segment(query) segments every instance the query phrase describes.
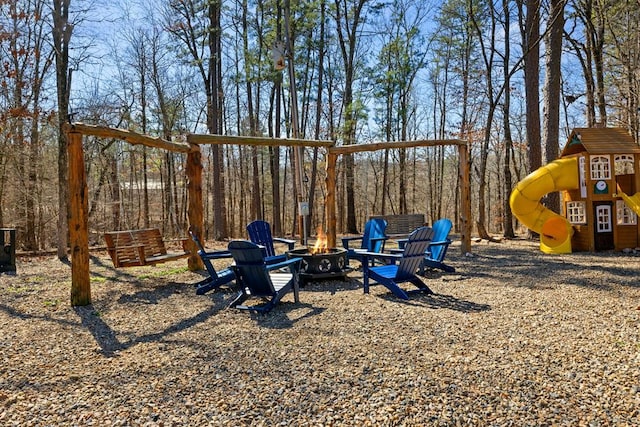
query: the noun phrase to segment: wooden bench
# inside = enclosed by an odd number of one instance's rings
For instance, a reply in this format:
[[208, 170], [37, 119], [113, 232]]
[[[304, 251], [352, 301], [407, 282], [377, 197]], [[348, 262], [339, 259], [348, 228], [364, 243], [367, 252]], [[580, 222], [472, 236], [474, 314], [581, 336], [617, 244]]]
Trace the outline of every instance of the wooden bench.
[[377, 218], [383, 219], [387, 221], [387, 227], [385, 233], [387, 236], [393, 238], [406, 236], [419, 227], [425, 225], [425, 218], [424, 214], [401, 214], [397, 215], [387, 215], [371, 216], [370, 219]]
[[106, 232], [104, 236], [106, 243], [108, 252], [116, 268], [136, 266], [153, 265], [186, 257], [191, 254], [186, 247], [187, 238], [182, 241], [184, 252], [176, 253], [168, 253], [159, 228], [148, 228], [150, 229], [129, 230]]

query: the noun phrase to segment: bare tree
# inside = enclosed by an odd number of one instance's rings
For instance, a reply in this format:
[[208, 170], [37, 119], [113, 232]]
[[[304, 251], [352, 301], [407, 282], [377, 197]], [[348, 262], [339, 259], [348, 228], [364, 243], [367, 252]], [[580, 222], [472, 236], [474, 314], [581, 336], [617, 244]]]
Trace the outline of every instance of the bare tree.
[[[344, 104], [344, 128], [342, 132], [342, 137], [345, 145], [356, 144], [356, 130], [360, 108], [354, 94], [354, 81], [356, 77], [357, 66], [356, 62], [357, 58], [356, 54], [362, 25], [364, 21], [364, 9], [369, 0], [335, 0], [335, 17], [336, 27], [345, 74], [343, 104]], [[346, 199], [346, 233], [358, 233], [356, 220], [355, 207], [354, 179], [355, 167], [353, 154], [344, 155]]]
[[69, 196], [68, 191], [68, 161], [66, 136], [62, 130], [62, 126], [69, 117], [69, 104], [71, 84], [71, 71], [69, 67], [69, 51], [71, 38], [73, 30], [73, 26], [69, 21], [70, 0], [53, 0], [53, 41], [55, 56], [56, 82], [57, 88], [58, 118], [58, 222], [57, 255], [60, 260], [67, 260], [68, 234], [68, 221], [67, 217]]
[[[176, 0], [169, 3], [167, 14], [167, 28], [177, 39], [184, 49], [183, 55], [190, 57], [189, 63], [194, 64], [198, 71], [206, 95], [207, 109], [206, 107], [207, 127], [210, 134], [223, 134], [223, 107], [222, 50], [221, 5], [219, 1], [204, 2], [200, 0]], [[214, 144], [211, 148], [212, 158], [212, 191], [215, 195], [213, 213], [213, 237], [218, 240], [228, 237], [225, 196], [223, 147]]]
[[542, 164], [541, 136], [540, 132], [539, 89], [539, 67], [540, 15], [540, 0], [526, 0], [526, 16], [522, 22], [523, 13], [520, 9], [521, 20], [520, 25], [522, 35], [524, 56], [525, 95], [526, 97], [526, 119], [527, 141], [529, 156], [529, 170], [537, 170]]
[[507, 88], [504, 93], [503, 107], [502, 111], [503, 115], [504, 149], [504, 157], [503, 172], [504, 176], [503, 187], [505, 196], [502, 203], [503, 209], [503, 237], [510, 238], [516, 237], [513, 226], [513, 215], [510, 208], [508, 195], [512, 192], [511, 160], [513, 149], [513, 144], [511, 128], [511, 78], [509, 73], [511, 53], [510, 39], [511, 14], [508, 0], [503, 0], [503, 27], [505, 32], [504, 43], [503, 67], [505, 75], [505, 81], [504, 83]]
[[[561, 89], [561, 66], [565, 0], [551, 0], [546, 33], [546, 51], [544, 99], [544, 111], [543, 124], [546, 158], [547, 163], [558, 158], [559, 150], [560, 109]], [[560, 198], [558, 192], [551, 192], [546, 199], [546, 206], [556, 212], [560, 212]]]
[[21, 240], [28, 251], [38, 249], [44, 236], [38, 234], [42, 204], [40, 199], [42, 178], [47, 173], [44, 169], [46, 161], [42, 161], [44, 149], [41, 129], [45, 121], [47, 111], [44, 102], [46, 77], [52, 65], [53, 57], [49, 45], [47, 21], [41, 18], [45, 15], [45, 0], [17, 1], [0, 3], [0, 57], [2, 57], [3, 71], [0, 77], [0, 91], [3, 107], [0, 113], [0, 130], [10, 142], [7, 161], [11, 163], [17, 179], [14, 201], [16, 213], [15, 220]]

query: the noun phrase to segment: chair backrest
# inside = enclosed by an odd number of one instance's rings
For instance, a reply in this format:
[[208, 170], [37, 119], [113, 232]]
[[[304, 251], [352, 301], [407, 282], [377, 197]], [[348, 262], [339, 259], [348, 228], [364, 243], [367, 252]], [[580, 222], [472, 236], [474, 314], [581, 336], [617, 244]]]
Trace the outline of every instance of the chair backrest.
[[236, 281], [241, 287], [249, 289], [252, 296], [269, 296], [274, 294], [275, 290], [268, 272], [263, 255], [263, 249], [255, 243], [244, 240], [234, 240], [229, 243], [228, 249], [232, 256], [235, 264], [234, 269], [236, 273]]
[[411, 278], [415, 276], [416, 272], [422, 264], [425, 252], [433, 237], [434, 232], [432, 228], [424, 226], [416, 229], [410, 234], [404, 248], [401, 259], [399, 260], [396, 278], [398, 280], [403, 280]]
[[[452, 222], [447, 218], [443, 218], [435, 221], [432, 228], [434, 232], [433, 237], [433, 242], [439, 242], [446, 241], [452, 227]], [[431, 254], [431, 258], [438, 261], [442, 261], [446, 255], [447, 245], [435, 245], [430, 248]]]
[[206, 269], [210, 276], [214, 279], [218, 278], [217, 272], [211, 262], [206, 256], [206, 250], [196, 235], [189, 229], [189, 233], [192, 239], [195, 243], [198, 248], [198, 254], [203, 262]]
[[379, 238], [385, 237], [385, 233], [387, 226], [387, 220], [380, 218], [372, 218], [366, 222], [362, 238], [361, 249], [364, 249], [370, 252], [381, 252], [384, 241]]
[[202, 254], [206, 253], [206, 251], [204, 247], [196, 235], [190, 230], [189, 229], [189, 233], [192, 239], [195, 243], [198, 248], [198, 251], [202, 253]]
[[264, 247], [263, 255], [267, 257], [276, 256], [270, 224], [268, 222], [261, 220], [256, 220], [247, 225], [246, 229], [251, 242]]

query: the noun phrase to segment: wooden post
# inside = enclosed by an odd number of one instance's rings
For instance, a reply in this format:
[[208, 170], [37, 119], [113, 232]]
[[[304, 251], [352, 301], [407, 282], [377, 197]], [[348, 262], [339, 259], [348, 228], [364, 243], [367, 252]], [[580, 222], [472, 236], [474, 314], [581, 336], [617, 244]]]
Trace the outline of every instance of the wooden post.
[[461, 204], [460, 208], [461, 232], [461, 252], [464, 254], [471, 252], [471, 229], [472, 225], [471, 216], [471, 190], [470, 175], [469, 152], [468, 143], [458, 145], [459, 159], [459, 177], [461, 184]]
[[327, 154], [326, 179], [325, 181], [326, 185], [325, 212], [327, 224], [326, 234], [328, 247], [336, 247], [336, 196], [336, 167], [338, 155], [333, 153], [329, 147]]
[[91, 304], [91, 296], [89, 262], [88, 227], [88, 193], [82, 142], [82, 134], [73, 130], [67, 133], [68, 139], [69, 177], [70, 214], [69, 219], [69, 240], [71, 251], [72, 282], [71, 291], [71, 306], [82, 306]]
[[[199, 238], [201, 242], [204, 242], [203, 235], [204, 220], [203, 209], [202, 179], [203, 167], [201, 161], [201, 151], [198, 144], [190, 144], [191, 148], [187, 155], [186, 172], [187, 181], [188, 203], [187, 213], [189, 222], [189, 229]], [[188, 268], [192, 271], [200, 270], [204, 269], [204, 265], [201, 259], [197, 254], [198, 249], [195, 243], [190, 238], [188, 246], [191, 253], [188, 259]]]

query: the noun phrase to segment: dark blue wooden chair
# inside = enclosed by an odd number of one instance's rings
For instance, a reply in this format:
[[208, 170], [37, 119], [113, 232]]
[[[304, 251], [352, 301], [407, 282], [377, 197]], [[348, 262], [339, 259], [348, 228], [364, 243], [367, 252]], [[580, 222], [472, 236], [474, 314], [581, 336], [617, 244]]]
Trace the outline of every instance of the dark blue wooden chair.
[[[419, 227], [410, 234], [401, 253], [379, 253], [367, 252], [363, 253], [364, 257], [363, 264], [363, 278], [364, 292], [369, 294], [369, 281], [373, 280], [385, 286], [397, 297], [408, 300], [410, 292], [424, 292], [428, 294], [434, 293], [416, 274], [422, 265], [427, 248], [433, 236], [433, 230], [429, 227]], [[398, 285], [404, 282], [409, 282], [419, 288], [411, 291], [406, 291]], [[380, 266], [370, 266], [369, 258], [381, 259], [388, 263]]]
[[[244, 240], [234, 240], [229, 243], [228, 248], [234, 259], [234, 263], [231, 267], [235, 273], [237, 286], [240, 292], [237, 298], [229, 306], [240, 309], [254, 311], [261, 313], [267, 313], [276, 306], [286, 293], [293, 291], [295, 303], [299, 303], [299, 296], [298, 277], [300, 265], [302, 259], [298, 257], [289, 259], [282, 262], [267, 264], [263, 255], [263, 248], [255, 243]], [[246, 306], [241, 304], [249, 298], [261, 298], [265, 300], [265, 304]], [[287, 268], [289, 272], [282, 271]]]
[[267, 263], [280, 262], [287, 260], [287, 254], [277, 254], [275, 248], [274, 242], [282, 243], [288, 246], [288, 250], [294, 249], [295, 244], [295, 240], [276, 237], [272, 237], [271, 227], [268, 222], [261, 220], [256, 220], [247, 225], [246, 228], [250, 241], [263, 247], [263, 252]]
[[232, 257], [230, 251], [207, 251], [198, 238], [190, 229], [189, 231], [192, 239], [196, 244], [198, 248], [198, 253], [209, 275], [210, 276], [200, 281], [195, 284], [197, 295], [201, 295], [213, 289], [217, 288], [230, 282], [235, 278], [235, 274], [230, 268], [226, 268], [217, 272], [211, 261], [217, 259]]
[[[387, 220], [380, 218], [373, 218], [366, 222], [362, 236], [357, 236], [343, 237], [342, 240], [343, 247], [347, 250], [347, 261], [352, 259], [363, 262], [363, 257], [362, 253], [367, 252], [375, 252], [380, 253], [384, 251], [384, 248], [387, 237], [385, 231], [387, 227]], [[360, 245], [358, 248], [350, 247], [350, 242], [360, 241]], [[372, 262], [373, 262], [373, 258], [367, 258]]]

